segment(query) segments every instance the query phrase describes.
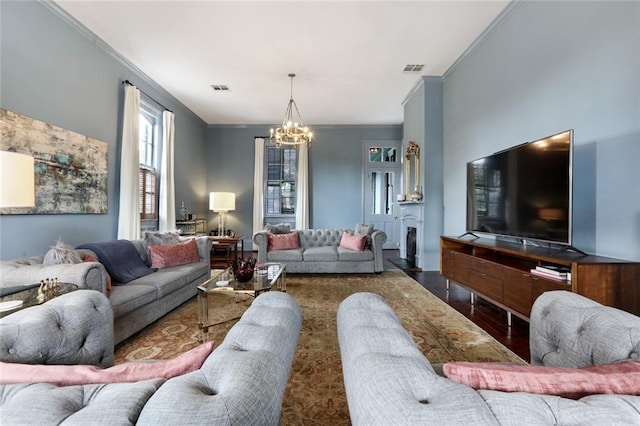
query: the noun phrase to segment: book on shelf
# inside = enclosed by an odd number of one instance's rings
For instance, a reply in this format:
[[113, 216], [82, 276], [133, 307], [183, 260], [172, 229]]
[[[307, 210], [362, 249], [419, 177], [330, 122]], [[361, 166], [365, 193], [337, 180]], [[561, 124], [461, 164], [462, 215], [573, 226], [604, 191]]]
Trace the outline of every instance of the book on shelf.
[[563, 277], [566, 277], [567, 274], [571, 272], [569, 267], [562, 266], [548, 265], [544, 265], [542, 266], [536, 266], [536, 270], [546, 273]]
[[550, 279], [557, 281], [566, 282], [571, 282], [571, 276], [570, 272], [562, 273], [550, 273], [540, 269], [534, 267], [530, 272], [534, 275]]

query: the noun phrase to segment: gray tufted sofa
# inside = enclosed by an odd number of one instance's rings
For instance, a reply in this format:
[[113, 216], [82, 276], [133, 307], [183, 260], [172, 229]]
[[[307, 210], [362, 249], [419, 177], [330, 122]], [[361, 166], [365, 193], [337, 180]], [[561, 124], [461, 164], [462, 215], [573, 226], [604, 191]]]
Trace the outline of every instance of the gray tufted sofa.
[[[344, 300], [338, 310], [338, 333], [346, 392], [352, 425], [637, 425], [640, 425], [640, 396], [620, 395], [590, 395], [577, 400], [526, 393], [476, 390], [438, 375], [401, 324], [393, 310], [380, 296], [369, 293], [357, 293]], [[542, 294], [536, 301], [531, 314], [530, 347], [532, 364], [571, 367], [614, 363], [630, 359], [640, 359], [640, 318], [625, 312], [599, 304], [576, 294], [564, 291], [553, 291]]]
[[351, 232], [351, 229], [309, 229], [293, 231], [299, 233], [300, 248], [296, 249], [268, 251], [268, 232], [260, 231], [254, 234], [253, 241], [258, 248], [258, 262], [276, 262], [285, 263], [287, 273], [379, 273], [384, 271], [384, 261], [382, 247], [387, 239], [386, 232], [379, 230], [374, 230], [370, 237], [370, 244], [361, 253], [339, 247], [343, 232]]
[[[45, 383], [0, 385], [0, 423], [7, 425], [33, 424], [38, 425], [60, 424], [71, 425], [182, 425], [193, 424], [260, 425], [279, 425], [283, 398], [301, 326], [301, 311], [294, 299], [286, 293], [270, 292], [259, 296], [205, 361], [199, 370], [169, 379], [156, 379], [131, 383], [93, 384], [61, 387]], [[96, 291], [86, 290], [66, 294], [42, 305], [25, 309], [0, 319], [0, 361], [7, 362], [58, 364], [86, 363], [107, 366], [113, 363], [113, 345], [111, 339], [110, 305], [105, 296]]]
[[[207, 237], [196, 238], [198, 248], [199, 262], [160, 269], [153, 273], [136, 279], [124, 285], [113, 285], [109, 300], [113, 309], [114, 325], [113, 344], [117, 344], [163, 316], [197, 294], [197, 286], [210, 277], [210, 262], [211, 240]], [[75, 284], [84, 289], [91, 289], [106, 293], [106, 270], [102, 264], [94, 262], [87, 262], [75, 264], [43, 265], [44, 256], [35, 256], [0, 262], [0, 287], [14, 287], [27, 284], [38, 283], [41, 279], [57, 277], [62, 282]], [[143, 239], [132, 241], [142, 260], [150, 265], [148, 250]], [[77, 249], [80, 255], [89, 254], [97, 258], [93, 251], [85, 249]]]

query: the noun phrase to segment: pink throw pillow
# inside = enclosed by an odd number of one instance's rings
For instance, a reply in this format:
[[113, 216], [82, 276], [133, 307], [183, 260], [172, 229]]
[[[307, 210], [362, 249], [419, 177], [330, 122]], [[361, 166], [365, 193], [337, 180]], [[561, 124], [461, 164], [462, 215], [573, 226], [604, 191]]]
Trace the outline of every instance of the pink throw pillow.
[[196, 239], [191, 239], [181, 244], [162, 246], [148, 246], [152, 264], [151, 265], [152, 268], [163, 268], [185, 264], [199, 262]]
[[539, 394], [554, 395], [570, 398], [579, 398], [586, 395], [599, 394], [613, 394], [640, 395], [640, 361], [628, 361], [618, 363], [577, 368], [542, 366], [527, 366], [486, 363], [456, 362], [445, 363], [443, 367], [445, 374], [448, 378], [476, 389], [486, 389], [510, 392], [526, 392]]
[[[109, 274], [106, 270], [106, 268], [105, 267], [106, 281], [106, 296], [109, 297], [111, 293], [112, 289], [112, 282], [111, 278]], [[90, 255], [84, 255], [82, 258], [83, 262], [93, 262], [100, 263], [99, 260], [94, 257]]]
[[363, 251], [366, 243], [367, 237], [366, 235], [351, 235], [347, 232], [343, 232], [340, 243], [340, 247], [356, 251], [361, 252]]
[[194, 371], [200, 368], [213, 349], [215, 343], [211, 341], [200, 345], [171, 360], [163, 360], [152, 362], [130, 362], [104, 369], [96, 366], [86, 365], [50, 365], [5, 363], [0, 361], [0, 384], [29, 383], [50, 383], [60, 386], [128, 382], [135, 382], [159, 378], [167, 379]]
[[274, 234], [268, 233], [268, 247], [267, 251], [296, 249], [300, 248], [299, 240], [299, 236], [297, 232], [293, 232], [285, 234]]

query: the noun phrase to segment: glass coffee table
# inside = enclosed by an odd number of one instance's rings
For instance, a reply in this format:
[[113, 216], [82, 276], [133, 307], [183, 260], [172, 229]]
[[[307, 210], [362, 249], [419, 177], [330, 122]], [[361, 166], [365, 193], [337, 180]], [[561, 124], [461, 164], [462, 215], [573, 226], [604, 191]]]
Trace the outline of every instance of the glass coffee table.
[[286, 265], [281, 263], [265, 263], [261, 264], [257, 264], [254, 273], [253, 278], [247, 282], [242, 283], [237, 281], [229, 268], [222, 270], [212, 270], [210, 279], [198, 286], [197, 302], [198, 306], [198, 327], [200, 331], [200, 341], [204, 342], [208, 340], [209, 327], [223, 322], [227, 322], [239, 318], [238, 316], [214, 323], [210, 323], [209, 316], [209, 295], [218, 292], [230, 292], [234, 294], [236, 304], [239, 300], [239, 296], [244, 294], [252, 297], [256, 297], [263, 292], [271, 290], [274, 286], [284, 292], [286, 292]]

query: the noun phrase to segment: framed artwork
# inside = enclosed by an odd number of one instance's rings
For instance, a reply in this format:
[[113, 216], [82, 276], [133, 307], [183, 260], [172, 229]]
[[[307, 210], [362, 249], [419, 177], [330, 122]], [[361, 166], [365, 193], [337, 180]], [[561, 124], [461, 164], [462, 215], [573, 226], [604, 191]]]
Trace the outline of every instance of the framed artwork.
[[35, 164], [35, 206], [23, 208], [0, 208], [0, 214], [107, 214], [107, 160], [108, 144], [104, 142], [4, 109], [0, 109], [0, 150], [16, 152], [33, 156]]

